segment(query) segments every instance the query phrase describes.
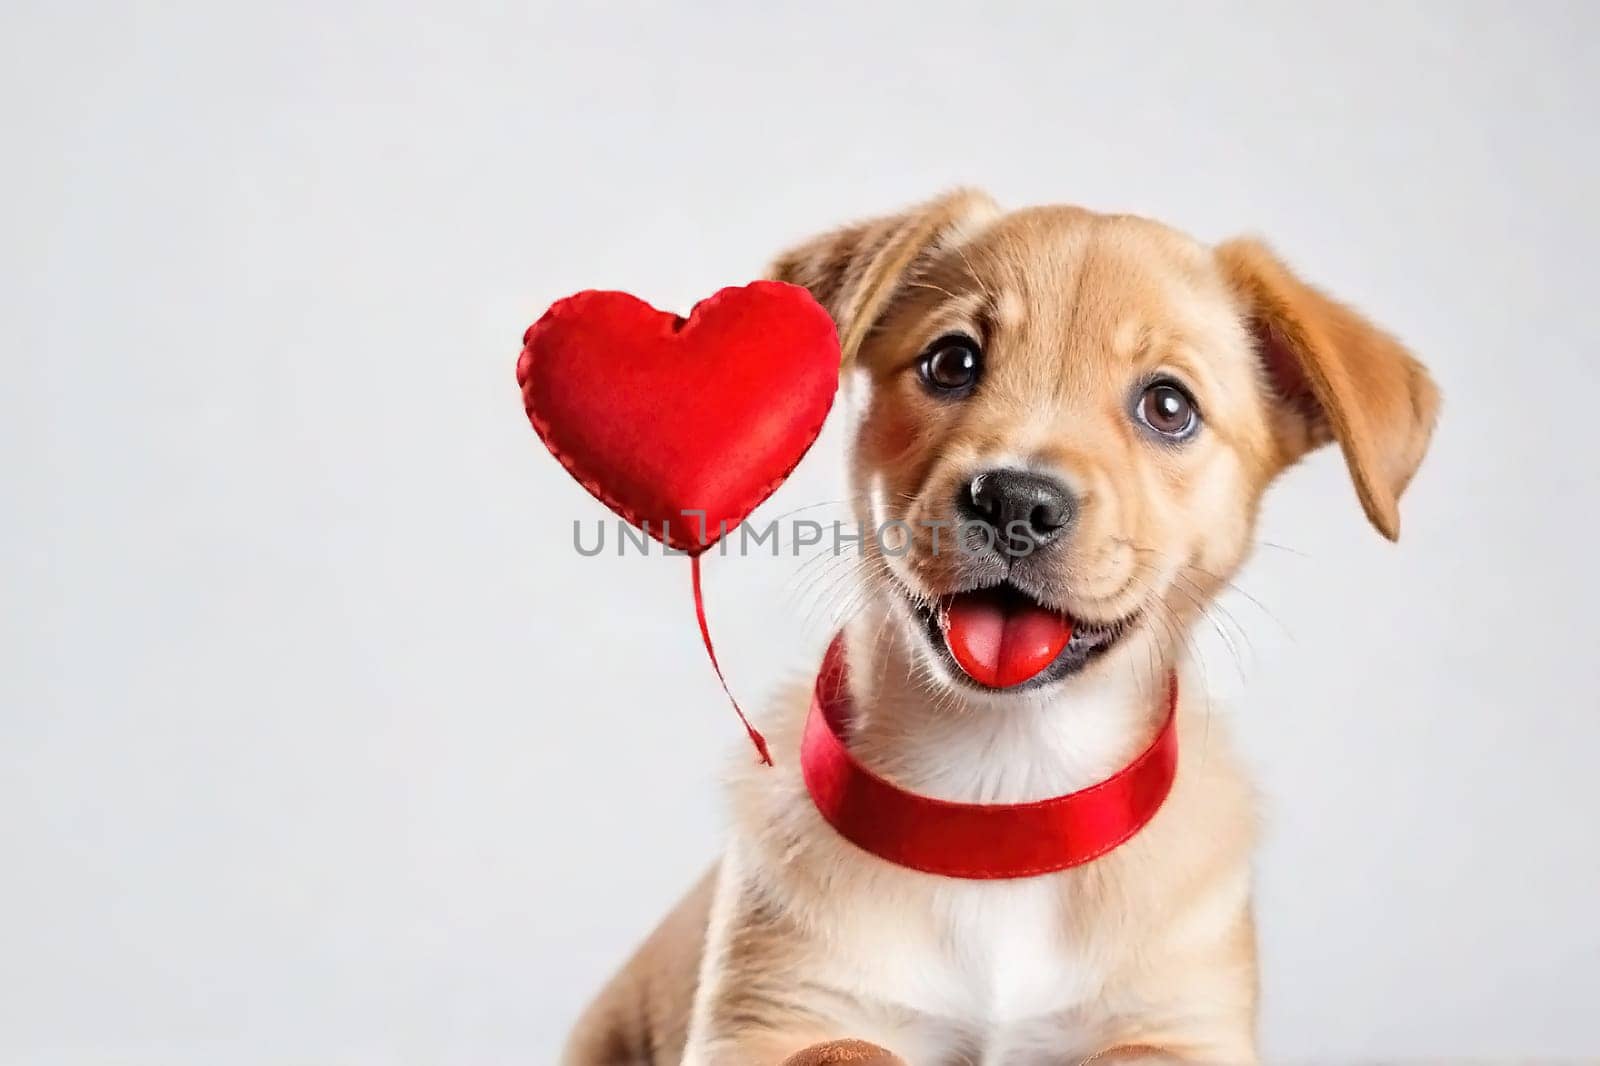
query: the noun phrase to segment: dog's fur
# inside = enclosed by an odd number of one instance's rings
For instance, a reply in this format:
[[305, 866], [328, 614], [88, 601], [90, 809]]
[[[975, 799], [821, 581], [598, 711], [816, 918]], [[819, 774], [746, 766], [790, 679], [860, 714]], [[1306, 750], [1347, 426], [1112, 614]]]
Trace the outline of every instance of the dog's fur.
[[[808, 287], [840, 325], [854, 425], [850, 480], [857, 516], [869, 530], [897, 518], [917, 531], [909, 553], [891, 556], [868, 538], [861, 609], [844, 631], [857, 721], [850, 747], [864, 763], [912, 791], [964, 802], [1020, 802], [1078, 790], [1111, 774], [1152, 738], [1167, 670], [1180, 670], [1180, 770], [1167, 803], [1142, 833], [1100, 860], [1056, 874], [1013, 881], [958, 881], [901, 869], [853, 848], [820, 819], [800, 780], [797, 752], [810, 686], [795, 687], [770, 719], [776, 768], [740, 767], [732, 783], [734, 834], [725, 856], [656, 931], [582, 1019], [567, 1052], [568, 1063], [774, 1064], [816, 1042], [852, 1037], [875, 1041], [912, 1063], [1055, 1064], [1112, 1053], [1200, 1061], [1253, 1062], [1257, 985], [1249, 874], [1254, 827], [1252, 794], [1195, 679], [1183, 672], [1184, 633], [1245, 559], [1264, 488], [1310, 449], [1337, 440], [1369, 520], [1390, 539], [1399, 535], [1398, 500], [1426, 450], [1439, 399], [1427, 372], [1392, 338], [1299, 279], [1258, 242], [1240, 239], [1209, 248], [1152, 221], [1058, 206], [1004, 214], [985, 195], [963, 190], [904, 214], [828, 233], [780, 257], [772, 275]], [[930, 551], [928, 522], [949, 519], [958, 488], [979, 470], [1005, 464], [1049, 472], [1073, 486], [1081, 511], [1066, 542], [1025, 561], [1048, 602], [1082, 620], [1139, 619], [1105, 657], [1061, 681], [1012, 694], [959, 683], [927, 645], [911, 608], [952, 590], [974, 563], [960, 553]], [[1128, 414], [1139, 383], [1157, 370], [1176, 375], [1192, 389], [1204, 425], [1181, 447], [1153, 440]], [[968, 399], [929, 396], [914, 367], [928, 343], [955, 330], [982, 340], [986, 374]]]

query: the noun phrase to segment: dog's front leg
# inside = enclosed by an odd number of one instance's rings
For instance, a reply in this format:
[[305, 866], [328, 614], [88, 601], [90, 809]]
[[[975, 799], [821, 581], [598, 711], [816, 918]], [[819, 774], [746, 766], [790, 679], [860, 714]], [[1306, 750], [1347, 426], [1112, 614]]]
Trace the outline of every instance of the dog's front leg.
[[753, 966], [740, 945], [749, 945], [750, 925], [741, 922], [730, 937], [732, 944], [719, 951], [715, 930], [708, 942], [682, 1066], [778, 1066], [807, 1049], [844, 1036], [805, 998], [793, 968], [780, 964], [781, 954], [775, 954], [762, 966]]
[[697, 990], [689, 1026], [683, 1066], [822, 1066], [849, 1063], [853, 1066], [896, 1066], [894, 1056], [871, 1058], [872, 1046], [847, 1038], [885, 1034], [860, 1032], [851, 1002], [828, 988], [811, 969], [814, 947], [781, 906], [743, 878], [736, 855], [730, 853], [723, 863], [711, 909]]
[[741, 1066], [906, 1066], [903, 1060], [879, 1046], [852, 1039], [823, 1041], [796, 1048], [792, 1036], [775, 1034], [760, 1036], [746, 1033], [729, 1041], [717, 1040], [710, 1047], [690, 1045], [682, 1061], [684, 1066], [719, 1066], [737, 1064]]
[[799, 1052], [785, 1061], [782, 1066], [906, 1066], [903, 1060], [879, 1046], [858, 1040], [840, 1040], [812, 1046]]

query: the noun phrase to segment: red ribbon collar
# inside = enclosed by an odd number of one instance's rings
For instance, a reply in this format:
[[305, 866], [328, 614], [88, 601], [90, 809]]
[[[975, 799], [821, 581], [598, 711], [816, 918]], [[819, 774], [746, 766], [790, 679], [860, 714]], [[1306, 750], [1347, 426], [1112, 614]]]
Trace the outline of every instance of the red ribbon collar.
[[842, 638], [836, 638], [827, 652], [817, 683], [802, 743], [801, 766], [805, 784], [819, 812], [842, 837], [882, 859], [923, 872], [965, 879], [1012, 879], [1060, 871], [1092, 861], [1130, 839], [1151, 820], [1170, 792], [1177, 765], [1177, 675], [1169, 677], [1166, 718], [1151, 744], [1128, 765], [1106, 780], [1077, 792], [1030, 803], [985, 805], [949, 802], [908, 792], [860, 765], [843, 740], [853, 711], [848, 693]]

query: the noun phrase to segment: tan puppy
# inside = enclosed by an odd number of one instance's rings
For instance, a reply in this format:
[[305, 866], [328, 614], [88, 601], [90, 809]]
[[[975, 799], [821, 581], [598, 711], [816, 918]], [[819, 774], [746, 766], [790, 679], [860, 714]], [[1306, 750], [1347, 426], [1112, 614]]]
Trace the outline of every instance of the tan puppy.
[[[915, 532], [909, 551], [888, 553], [869, 536], [861, 576], [866, 605], [845, 628], [855, 720], [849, 746], [862, 763], [912, 792], [964, 803], [1018, 803], [1082, 789], [1111, 775], [1152, 739], [1168, 670], [1180, 670], [1179, 769], [1167, 803], [1133, 839], [1093, 862], [1054, 874], [993, 882], [939, 877], [896, 866], [846, 843], [819, 815], [802, 782], [796, 753], [810, 698], [810, 680], [784, 699], [767, 722], [776, 768], [740, 765], [732, 785], [735, 833], [723, 860], [664, 922], [581, 1021], [567, 1052], [568, 1063], [776, 1064], [810, 1045], [850, 1037], [875, 1042], [912, 1064], [1061, 1064], [1102, 1056], [1244, 1063], [1255, 1060], [1256, 977], [1249, 872], [1254, 830], [1252, 795], [1194, 677], [1182, 672], [1186, 630], [1246, 558], [1262, 491], [1308, 450], [1337, 439], [1368, 518], [1388, 538], [1399, 534], [1398, 500], [1425, 452], [1439, 400], [1426, 371], [1391, 337], [1300, 280], [1260, 245], [1245, 239], [1210, 248], [1146, 219], [1055, 206], [1004, 214], [984, 195], [963, 190], [908, 213], [826, 234], [779, 258], [773, 275], [808, 287], [839, 322], [855, 424], [850, 473], [857, 516], [869, 530], [900, 518]], [[1039, 679], [1013, 688], [986, 687], [940, 639], [940, 612], [1000, 581], [1025, 608], [1071, 618], [1076, 636]], [[1016, 559], [933, 547], [933, 524], [966, 513], [1017, 519], [1033, 550]]]

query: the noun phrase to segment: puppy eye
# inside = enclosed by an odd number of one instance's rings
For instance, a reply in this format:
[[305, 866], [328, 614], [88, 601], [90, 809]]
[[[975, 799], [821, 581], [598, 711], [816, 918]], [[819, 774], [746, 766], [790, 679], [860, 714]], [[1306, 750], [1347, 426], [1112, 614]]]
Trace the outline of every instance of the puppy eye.
[[969, 392], [975, 385], [980, 375], [982, 360], [980, 349], [973, 339], [959, 335], [950, 335], [935, 341], [919, 359], [918, 368], [923, 381], [934, 393], [948, 395]]
[[1192, 436], [1199, 426], [1199, 415], [1192, 399], [1182, 388], [1170, 381], [1156, 381], [1146, 386], [1140, 395], [1136, 409], [1138, 420], [1156, 433], [1171, 440], [1183, 440]]

